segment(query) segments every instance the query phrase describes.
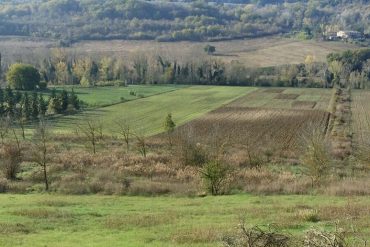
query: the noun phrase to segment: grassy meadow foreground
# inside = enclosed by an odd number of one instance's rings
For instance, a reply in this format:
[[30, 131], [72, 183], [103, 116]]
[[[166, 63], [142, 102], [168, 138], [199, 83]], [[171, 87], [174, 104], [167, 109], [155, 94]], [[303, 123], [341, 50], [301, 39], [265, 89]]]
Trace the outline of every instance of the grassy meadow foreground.
[[[45, 194], [45, 179], [42, 167], [33, 160], [39, 156], [41, 140], [31, 136], [33, 128], [28, 129], [29, 136], [18, 144], [23, 157], [13, 179], [0, 178], [0, 208], [0, 246], [118, 246], [123, 243], [127, 246], [221, 246], [223, 239], [236, 233], [242, 218], [247, 226], [275, 224], [279, 229], [298, 241], [302, 241], [305, 232], [312, 228], [331, 231], [338, 225], [347, 231], [349, 244], [358, 247], [370, 238], [369, 159], [367, 142], [369, 110], [365, 104], [368, 91], [353, 91], [342, 89], [274, 88], [208, 86], [136, 86], [127, 88], [75, 88], [76, 95], [87, 102], [87, 109], [80, 113], [56, 116], [49, 122], [45, 158], [50, 194]], [[171, 112], [177, 128], [165, 133], [164, 119]], [[122, 132], [128, 126], [131, 132], [127, 144]], [[5, 146], [0, 152], [6, 156], [14, 145]], [[14, 143], [9, 135], [4, 142]], [[95, 128], [90, 133], [88, 123]]]
[[356, 231], [356, 237], [360, 239], [369, 240], [370, 230], [369, 197], [290, 196], [263, 196], [241, 195], [199, 198], [177, 197], [126, 197], [104, 196], [75, 196], [47, 195], [0, 195], [0, 246], [6, 247], [25, 246], [43, 247], [47, 246], [70, 247], [77, 246], [82, 247], [123, 246], [219, 246], [223, 237], [235, 231], [242, 218], [248, 226], [268, 224], [274, 223], [284, 231], [297, 238], [302, 237], [302, 232], [313, 227], [332, 230], [336, 224], [345, 229]]

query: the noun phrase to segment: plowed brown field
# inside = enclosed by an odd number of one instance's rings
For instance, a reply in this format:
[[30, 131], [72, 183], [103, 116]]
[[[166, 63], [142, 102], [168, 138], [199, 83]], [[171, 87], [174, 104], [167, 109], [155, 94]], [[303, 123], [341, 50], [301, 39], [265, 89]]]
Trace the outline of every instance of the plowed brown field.
[[[329, 113], [325, 110], [329, 102], [331, 90], [299, 89], [275, 90], [260, 89], [234, 101], [229, 104], [215, 110], [179, 128], [183, 130], [191, 131], [192, 135], [200, 143], [205, 144], [213, 139], [215, 134], [220, 139], [228, 140], [233, 147], [251, 149], [255, 152], [267, 152], [272, 153], [275, 157], [292, 158], [297, 158], [302, 145], [302, 137], [304, 133], [313, 129], [321, 129], [325, 131], [329, 117]], [[298, 97], [291, 97], [292, 93]], [[285, 94], [289, 96], [284, 97]]]

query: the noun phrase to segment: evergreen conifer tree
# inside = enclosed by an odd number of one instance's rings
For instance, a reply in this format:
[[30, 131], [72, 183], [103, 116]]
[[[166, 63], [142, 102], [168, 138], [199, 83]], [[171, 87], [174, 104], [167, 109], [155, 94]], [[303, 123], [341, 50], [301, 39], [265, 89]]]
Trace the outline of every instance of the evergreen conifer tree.
[[2, 117], [4, 113], [4, 93], [2, 89], [0, 87], [0, 117]]
[[22, 105], [22, 118], [23, 118], [27, 121], [31, 119], [32, 112], [30, 102], [30, 100], [27, 92], [25, 92], [23, 96]]
[[68, 105], [68, 94], [66, 90], [63, 90], [59, 96], [60, 105], [60, 109], [61, 113], [63, 113], [67, 111]]
[[33, 120], [36, 120], [39, 116], [39, 98], [36, 92], [33, 92], [31, 102], [31, 116]]
[[13, 117], [14, 115], [15, 106], [14, 95], [13, 90], [9, 87], [8, 86], [5, 90], [4, 98], [5, 106], [5, 110], [6, 114], [10, 117]]
[[75, 110], [79, 110], [80, 108], [80, 103], [78, 98], [73, 89], [72, 90], [69, 96], [69, 105], [71, 105]]
[[43, 98], [42, 94], [40, 94], [39, 99], [39, 103], [38, 108], [39, 106], [39, 114], [41, 117], [45, 116], [48, 106], [46, 102], [45, 101], [44, 96]]

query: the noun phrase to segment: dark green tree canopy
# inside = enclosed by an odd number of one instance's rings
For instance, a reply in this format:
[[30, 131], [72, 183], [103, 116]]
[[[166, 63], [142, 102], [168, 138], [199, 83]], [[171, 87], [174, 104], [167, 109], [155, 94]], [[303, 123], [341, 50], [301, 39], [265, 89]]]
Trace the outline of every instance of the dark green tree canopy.
[[215, 46], [209, 45], [207, 45], [204, 47], [204, 51], [208, 53], [206, 54], [214, 54], [212, 53], [216, 52], [216, 50]]
[[36, 68], [31, 65], [19, 63], [18, 63], [11, 65], [8, 72], [6, 76], [6, 78], [8, 82], [11, 87], [17, 90], [33, 90], [38, 87], [38, 86], [40, 82], [40, 76], [39, 72]]

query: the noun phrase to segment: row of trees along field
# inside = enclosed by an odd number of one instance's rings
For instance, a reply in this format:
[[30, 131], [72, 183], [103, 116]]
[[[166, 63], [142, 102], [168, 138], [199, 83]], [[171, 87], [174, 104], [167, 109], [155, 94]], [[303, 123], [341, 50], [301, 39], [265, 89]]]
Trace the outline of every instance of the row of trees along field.
[[366, 0], [308, 0], [304, 1], [292, 0], [288, 1], [256, 0], [212, 1], [201, 0], [193, 1], [162, 1], [126, 0], [122, 1], [110, 0], [103, 1], [97, 0], [47, 0], [43, 1], [35, 0], [26, 1], [6, 0], [0, 3], [0, 35], [14, 35], [53, 38], [61, 41], [61, 45], [69, 45], [72, 41], [94, 39], [155, 39], [159, 41], [194, 40], [205, 40], [260, 36], [281, 33], [297, 32], [299, 37], [307, 38], [318, 37], [327, 31], [350, 30], [355, 30], [370, 34], [369, 18], [370, 8]]
[[[138, 53], [129, 58], [115, 57], [92, 57], [68, 53], [62, 49], [56, 49], [46, 56], [35, 56], [27, 60], [34, 65], [26, 70], [29, 79], [30, 71], [38, 69], [34, 74], [39, 74], [41, 78], [35, 78], [42, 80], [36, 85], [27, 84], [27, 87], [45, 88], [47, 83], [55, 85], [76, 85], [87, 86], [110, 85], [147, 84], [193, 84], [226, 85], [267, 86], [319, 87], [332, 87], [333, 85], [350, 86], [354, 88], [370, 88], [370, 49], [362, 49], [355, 51], [348, 51], [341, 53], [335, 53], [328, 55], [327, 63], [316, 62], [314, 56], [307, 56], [304, 63], [296, 65], [287, 65], [264, 68], [248, 68], [242, 63], [235, 61], [226, 63], [213, 57], [179, 62], [159, 55], [146, 55], [142, 53]], [[0, 67], [4, 78], [7, 73], [7, 82], [11, 81], [12, 70], [17, 69], [19, 65], [15, 64], [11, 65], [3, 63]], [[14, 81], [14, 88], [23, 90], [27, 88]]]

